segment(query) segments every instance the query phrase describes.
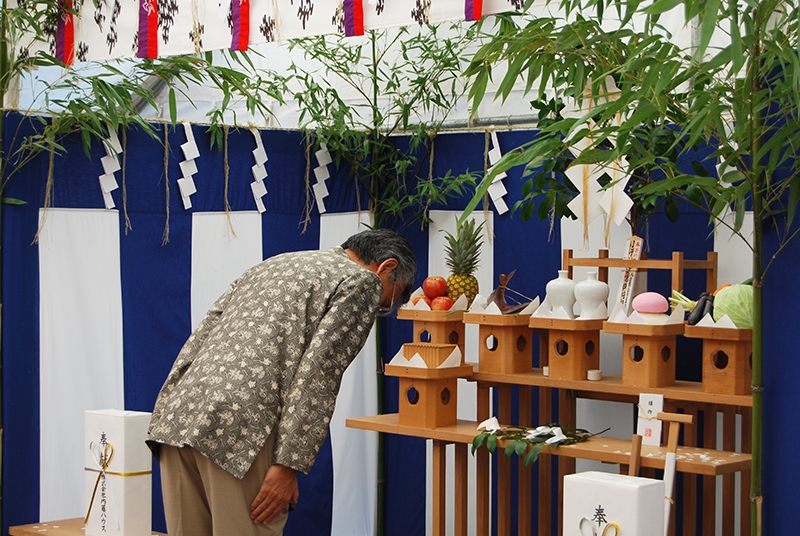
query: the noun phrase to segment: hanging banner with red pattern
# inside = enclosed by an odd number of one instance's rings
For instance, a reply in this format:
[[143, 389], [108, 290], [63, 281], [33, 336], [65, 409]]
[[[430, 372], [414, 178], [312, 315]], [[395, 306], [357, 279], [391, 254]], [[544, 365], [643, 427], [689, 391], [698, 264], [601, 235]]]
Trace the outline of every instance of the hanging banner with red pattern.
[[483, 0], [465, 0], [465, 21], [471, 21], [480, 20], [482, 17]]
[[232, 22], [232, 35], [231, 50], [244, 51], [248, 49], [250, 34], [250, 0], [232, 0], [231, 8]]
[[74, 61], [75, 48], [74, 44], [75, 40], [74, 15], [70, 10], [72, 9], [72, 0], [62, 0], [57, 26], [56, 47], [56, 58], [67, 65], [72, 65]]
[[139, 20], [138, 43], [138, 51], [137, 56], [141, 58], [158, 58], [158, 0], [139, 0]]
[[363, 0], [344, 0], [344, 17], [345, 35], [349, 37], [352, 36], [359, 36], [364, 35], [364, 21]]

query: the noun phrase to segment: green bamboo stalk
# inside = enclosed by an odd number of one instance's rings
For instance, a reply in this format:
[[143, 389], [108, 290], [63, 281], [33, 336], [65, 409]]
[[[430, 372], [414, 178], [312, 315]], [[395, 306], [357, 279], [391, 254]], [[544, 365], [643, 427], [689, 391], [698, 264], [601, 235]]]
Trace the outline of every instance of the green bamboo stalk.
[[[384, 434], [379, 431], [377, 441], [376, 524], [376, 536], [383, 536], [385, 532], [385, 469]], [[370, 36], [373, 68], [372, 85], [372, 95], [373, 141], [377, 141], [380, 125], [378, 102], [379, 91], [377, 77], [377, 54], [376, 31], [369, 31]], [[376, 354], [377, 414], [382, 415], [384, 410], [383, 397], [383, 381], [382, 336], [381, 323], [378, 319], [376, 323]], [[380, 181], [382, 177], [370, 177], [371, 182], [372, 208], [378, 206], [376, 201], [380, 195]], [[379, 229], [382, 222], [381, 214], [375, 214], [375, 227]], [[373, 152], [373, 161], [377, 159], [377, 154]], [[377, 148], [379, 144], [375, 143], [372, 147]]]
[[[5, 177], [4, 130], [6, 86], [8, 82], [9, 70], [8, 45], [8, 32], [6, 15], [7, 5], [7, 0], [2, 0], [2, 12], [0, 12], [0, 79], [3, 83], [0, 83], [0, 335], [2, 331], [2, 310], [3, 306], [2, 287], [2, 270], [3, 262], [2, 239], [3, 232], [2, 223], [2, 201], [3, 185]], [[0, 338], [0, 527], [3, 527], [3, 504], [4, 490], [2, 486], [3, 479], [2, 468], [3, 435], [4, 427], [2, 398], [3, 393], [2, 384], [3, 376], [2, 361], [3, 357], [2, 342]]]
[[[753, 209], [753, 321], [752, 358], [751, 475], [750, 491], [751, 511], [751, 523], [750, 532], [752, 536], [761, 536], [762, 477], [763, 393], [763, 233], [764, 189], [766, 182], [764, 166], [758, 157], [763, 143], [764, 121], [761, 109], [754, 104], [754, 98], [750, 103], [750, 136], [751, 174], [750, 178]], [[754, 35], [750, 58], [750, 67], [751, 93], [755, 95], [760, 93], [762, 85], [762, 70], [761, 22], [763, 15], [762, 4], [759, 4], [754, 13]]]

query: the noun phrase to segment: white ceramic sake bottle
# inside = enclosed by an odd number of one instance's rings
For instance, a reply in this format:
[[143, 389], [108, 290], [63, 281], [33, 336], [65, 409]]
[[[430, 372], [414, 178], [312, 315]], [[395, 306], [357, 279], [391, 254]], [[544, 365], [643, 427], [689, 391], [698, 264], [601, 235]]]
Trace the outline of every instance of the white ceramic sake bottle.
[[552, 310], [555, 314], [562, 307], [570, 318], [574, 319], [574, 311], [575, 297], [574, 292], [575, 282], [569, 278], [567, 270], [559, 270], [557, 278], [550, 281], [546, 284], [546, 298], [552, 306]]
[[609, 295], [609, 286], [604, 282], [598, 280], [596, 271], [587, 272], [587, 279], [576, 283], [574, 287], [574, 293], [575, 299], [580, 308], [582, 318], [593, 318], [593, 315], [600, 305], [605, 303]]

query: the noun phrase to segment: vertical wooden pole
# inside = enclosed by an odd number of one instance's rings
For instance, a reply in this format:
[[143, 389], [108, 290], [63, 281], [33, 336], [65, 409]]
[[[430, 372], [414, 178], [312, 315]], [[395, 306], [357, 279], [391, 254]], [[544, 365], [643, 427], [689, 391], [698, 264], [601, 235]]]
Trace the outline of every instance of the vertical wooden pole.
[[[733, 472], [722, 476], [722, 536], [734, 536], [735, 532], [735, 484], [736, 476]], [[736, 451], [736, 418], [735, 407], [731, 406], [722, 406], [722, 413], [723, 420], [722, 429], [723, 438], [722, 449], [731, 452]]]
[[[715, 534], [716, 490], [716, 476], [703, 476], [703, 511], [702, 529], [701, 534]], [[717, 407], [713, 404], [704, 404], [704, 448], [716, 449], [717, 413]]]
[[455, 459], [454, 502], [454, 536], [467, 536], [468, 532], [468, 452], [469, 445], [465, 443], [455, 443]]
[[[559, 389], [559, 423], [569, 429], [575, 429], [576, 425], [576, 400], [575, 393], [569, 389]], [[576, 459], [564, 456], [558, 456], [558, 523], [558, 534], [563, 535], [563, 476], [575, 473], [576, 465]]]
[[[475, 451], [476, 463], [476, 536], [489, 536], [490, 532], [489, 528], [490, 518], [489, 502], [490, 492], [490, 472], [489, 453], [484, 447]], [[490, 388], [485, 384], [478, 382], [477, 391], [477, 421], [482, 422], [489, 418], [490, 406]]]
[[[524, 466], [522, 458], [517, 460], [518, 478], [518, 492], [517, 496], [518, 520], [518, 524], [517, 533], [521, 535], [531, 534], [531, 511], [530, 507], [531, 501], [532, 468]], [[532, 427], [534, 423], [532, 421], [532, 388], [529, 386], [519, 386], [519, 425], [527, 427]]]
[[446, 473], [446, 443], [439, 440], [433, 440], [432, 469], [433, 491], [432, 504], [432, 524], [433, 536], [446, 536], [446, 483], [445, 479]]
[[[552, 520], [552, 511], [551, 492], [553, 477], [553, 469], [552, 456], [548, 454], [540, 454], [538, 461], [536, 464], [538, 487], [538, 520], [537, 524], [538, 530], [537, 534], [544, 535], [551, 534]], [[552, 399], [553, 395], [553, 388], [539, 387], [539, 423], [544, 424], [552, 421], [553, 417], [552, 413], [553, 409]]]
[[[494, 452], [497, 459], [497, 536], [510, 536], [511, 530], [511, 459], [504, 454], [504, 450], [499, 448]], [[505, 385], [497, 388], [498, 394], [498, 404], [497, 417], [499, 422], [504, 425], [510, 424], [511, 418], [511, 386]]]
[[[751, 470], [741, 471], [740, 478], [741, 528], [740, 532], [745, 535], [748, 529], [751, 525], [751, 507], [750, 494]], [[752, 442], [752, 409], [744, 406], [741, 410], [741, 452], [750, 454]]]
[[[683, 534], [687, 535], [698, 533], [697, 502], [698, 479], [696, 475], [688, 473], [683, 473]], [[684, 428], [683, 436], [685, 446], [697, 446], [698, 436], [698, 426], [688, 426]], [[698, 413], [697, 406], [693, 404], [684, 408], [685, 412], [692, 415], [694, 423], [698, 423]]]

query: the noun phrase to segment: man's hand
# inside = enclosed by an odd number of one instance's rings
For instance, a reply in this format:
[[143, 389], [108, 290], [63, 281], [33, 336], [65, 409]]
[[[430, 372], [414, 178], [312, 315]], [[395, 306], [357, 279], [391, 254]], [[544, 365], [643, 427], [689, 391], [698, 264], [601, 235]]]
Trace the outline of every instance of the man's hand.
[[268, 524], [279, 514], [285, 510], [290, 501], [296, 502], [299, 494], [295, 470], [282, 465], [271, 465], [268, 469], [258, 494], [251, 506], [251, 518], [256, 523]]

